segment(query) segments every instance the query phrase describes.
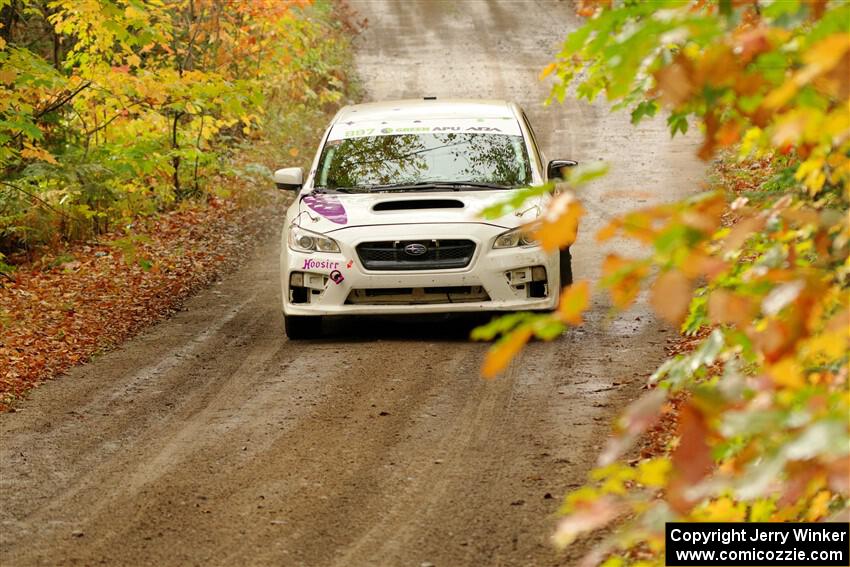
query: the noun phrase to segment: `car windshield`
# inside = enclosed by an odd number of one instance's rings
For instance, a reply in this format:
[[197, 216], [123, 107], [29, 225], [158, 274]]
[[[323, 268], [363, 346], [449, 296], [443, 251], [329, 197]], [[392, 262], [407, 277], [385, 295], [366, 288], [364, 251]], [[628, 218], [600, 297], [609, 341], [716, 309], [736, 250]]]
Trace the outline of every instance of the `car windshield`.
[[527, 152], [522, 136], [488, 133], [425, 133], [351, 138], [328, 141], [321, 154], [315, 184], [316, 188], [360, 190], [366, 191], [396, 186], [408, 191], [422, 190], [430, 184], [477, 184], [479, 189], [493, 189], [519, 187], [531, 183], [531, 171]]

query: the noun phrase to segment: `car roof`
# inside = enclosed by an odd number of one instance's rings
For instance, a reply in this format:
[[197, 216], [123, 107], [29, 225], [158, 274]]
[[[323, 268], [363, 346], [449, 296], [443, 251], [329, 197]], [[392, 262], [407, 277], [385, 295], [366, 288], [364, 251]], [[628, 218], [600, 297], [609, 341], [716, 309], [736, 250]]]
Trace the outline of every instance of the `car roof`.
[[454, 99], [432, 99], [413, 99], [366, 103], [347, 106], [341, 109], [337, 115], [335, 122], [350, 124], [388, 120], [441, 119], [517, 118], [510, 103], [500, 100]]

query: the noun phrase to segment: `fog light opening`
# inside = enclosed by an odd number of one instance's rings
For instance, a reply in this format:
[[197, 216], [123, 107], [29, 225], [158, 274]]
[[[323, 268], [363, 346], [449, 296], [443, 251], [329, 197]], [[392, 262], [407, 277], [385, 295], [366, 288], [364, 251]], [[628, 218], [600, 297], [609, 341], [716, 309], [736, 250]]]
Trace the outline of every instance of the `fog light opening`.
[[548, 296], [548, 284], [544, 281], [536, 281], [529, 284], [528, 295], [531, 298], [544, 298]]
[[302, 304], [310, 302], [309, 289], [304, 287], [296, 287], [290, 286], [290, 302], [294, 304]]

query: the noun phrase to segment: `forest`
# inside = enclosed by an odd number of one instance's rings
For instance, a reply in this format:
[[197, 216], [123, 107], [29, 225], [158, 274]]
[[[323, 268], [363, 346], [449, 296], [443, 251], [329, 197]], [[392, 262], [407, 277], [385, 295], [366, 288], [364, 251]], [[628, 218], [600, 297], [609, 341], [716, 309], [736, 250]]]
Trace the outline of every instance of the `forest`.
[[9, 256], [60, 242], [87, 241], [133, 224], [134, 220], [177, 208], [186, 201], [227, 194], [234, 178], [259, 179], [269, 174], [257, 145], [286, 143], [294, 157], [298, 154], [298, 125], [315, 112], [325, 112], [341, 99], [347, 80], [343, 63], [345, 35], [329, 14], [336, 8], [329, 3], [268, 0], [229, 2], [198, 0], [172, 1], [61, 1], [3, 0], [0, 4], [0, 114], [0, 166], [3, 188], [0, 194], [0, 253]]

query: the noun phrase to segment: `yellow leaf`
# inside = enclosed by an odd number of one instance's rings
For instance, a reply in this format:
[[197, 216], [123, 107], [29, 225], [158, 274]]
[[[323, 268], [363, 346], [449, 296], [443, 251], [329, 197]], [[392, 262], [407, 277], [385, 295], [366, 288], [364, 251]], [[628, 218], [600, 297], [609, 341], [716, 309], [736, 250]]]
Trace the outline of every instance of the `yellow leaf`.
[[667, 478], [672, 466], [668, 458], [655, 458], [647, 461], [641, 462], [638, 468], [638, 482], [648, 487], [660, 488], [666, 485]]
[[794, 81], [787, 81], [778, 88], [769, 93], [764, 99], [763, 104], [767, 109], [776, 109], [781, 107], [797, 93], [798, 87]]
[[793, 357], [786, 357], [781, 360], [769, 368], [769, 373], [774, 382], [779, 385], [795, 389], [802, 387], [805, 382], [801, 367]]
[[295, 156], [296, 158], [299, 154], [299, 152], [298, 148], [294, 147], [291, 147], [289, 151], [289, 155], [294, 158]]
[[814, 45], [805, 53], [803, 58], [807, 65], [796, 73], [791, 79], [784, 82], [780, 87], [769, 94], [765, 99], [763, 104], [766, 109], [776, 109], [786, 104], [797, 92], [800, 88], [810, 83], [816, 78], [829, 72], [837, 66], [850, 48], [850, 34], [844, 33], [839, 33], [828, 36]]
[[745, 520], [746, 516], [746, 505], [742, 503], [737, 503], [728, 497], [722, 497], [709, 503], [697, 513], [694, 514], [696, 520], [704, 522], [731, 522], [735, 521], [740, 522]]
[[580, 325], [582, 322], [582, 313], [588, 306], [590, 294], [589, 281], [579, 281], [566, 288], [561, 297], [558, 312], [561, 320], [566, 323], [573, 325]]
[[806, 515], [806, 520], [812, 522], [820, 519], [827, 515], [831, 498], [830, 491], [822, 490], [810, 502]]
[[135, 67], [139, 67], [141, 63], [141, 60], [139, 56], [135, 54], [131, 54], [131, 55], [127, 57], [127, 62], [130, 66]]
[[124, 14], [127, 19], [134, 20], [143, 19], [147, 16], [146, 12], [132, 5], [125, 7], [125, 14]]
[[556, 69], [557, 65], [555, 62], [551, 62], [539, 73], [539, 80], [542, 81], [548, 76]]
[[846, 332], [835, 331], [831, 331], [810, 338], [804, 344], [806, 355], [818, 361], [823, 359], [832, 360], [840, 358], [848, 349], [848, 337]]
[[802, 181], [808, 188], [811, 195], [816, 195], [822, 188], [826, 180], [824, 170], [825, 160], [822, 158], [811, 158], [801, 163], [795, 175], [795, 179]]
[[822, 72], [829, 71], [840, 62], [845, 52], [850, 50], [850, 33], [837, 33], [826, 37], [812, 46], [805, 54], [803, 58], [805, 62], [811, 65], [817, 66], [818, 71]]
[[505, 369], [510, 362], [521, 350], [531, 337], [532, 331], [527, 327], [523, 327], [514, 331], [491, 348], [486, 355], [481, 372], [483, 377], [489, 379], [493, 378]]
[[772, 500], [764, 499], [754, 501], [750, 508], [749, 521], [752, 522], [763, 522], [770, 521], [774, 513], [776, 507], [774, 502]]
[[623, 567], [624, 563], [622, 558], [616, 556], [612, 556], [607, 559], [602, 563], [600, 567]]
[[545, 251], [552, 251], [569, 246], [576, 240], [580, 217], [584, 214], [584, 209], [571, 193], [562, 193], [552, 200], [540, 223], [533, 232], [533, 237], [538, 240]]

